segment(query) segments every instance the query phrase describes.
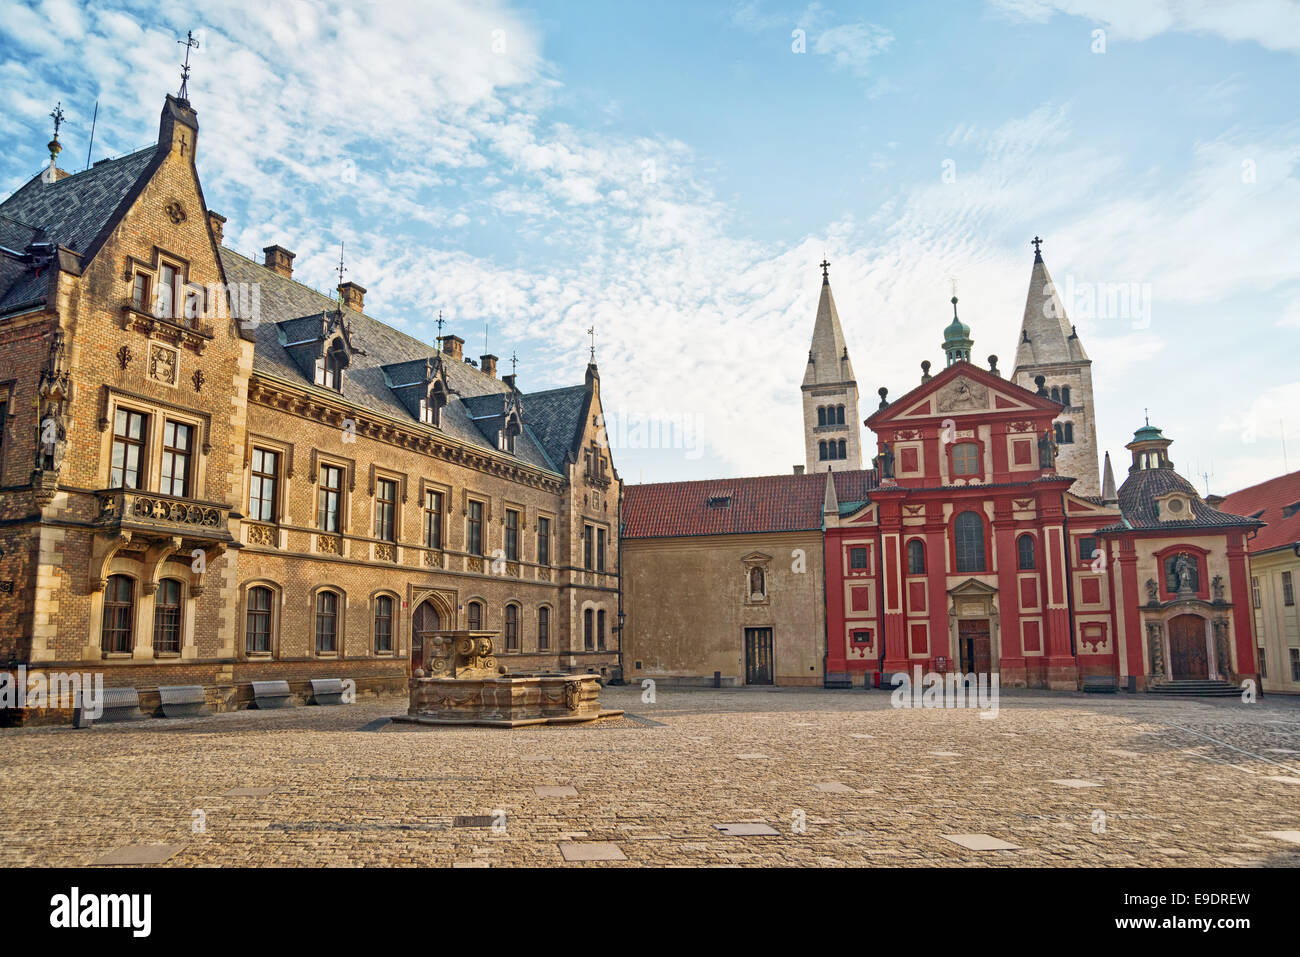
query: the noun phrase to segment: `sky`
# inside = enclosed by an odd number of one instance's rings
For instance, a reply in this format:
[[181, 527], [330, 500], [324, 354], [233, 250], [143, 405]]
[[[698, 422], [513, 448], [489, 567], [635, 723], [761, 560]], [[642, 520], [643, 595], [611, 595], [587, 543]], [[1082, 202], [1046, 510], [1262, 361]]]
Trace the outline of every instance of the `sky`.
[[296, 251], [295, 277], [326, 291], [334, 285], [342, 242], [348, 279], [366, 287], [367, 312], [432, 344], [439, 310], [470, 355], [514, 356], [524, 392], [581, 382], [593, 336], [615, 465], [627, 483], [787, 472], [803, 458], [800, 391], [825, 256], [861, 392], [861, 418], [873, 411], [881, 385], [897, 396], [917, 385], [923, 358], [939, 366], [954, 287], [980, 362], [993, 353], [1009, 373], [1024, 307], [1035, 237], [1093, 364], [1099, 442], [1124, 476], [1125, 445], [1146, 414], [1173, 439], [1172, 461], [1202, 491], [1225, 493], [1300, 466], [1300, 117], [1300, 4], [1292, 0], [996, 0], [838, 4], [769, 2], [507, 3], [496, 0], [386, 0], [382, 3], [0, 0], [0, 194], [8, 195], [45, 165], [54, 103], [65, 110], [61, 166], [70, 170], [153, 143], [164, 95], [179, 87], [180, 37], [197, 34], [188, 94], [200, 120], [197, 164], [208, 204], [227, 217], [225, 245], [252, 257], [273, 243]]

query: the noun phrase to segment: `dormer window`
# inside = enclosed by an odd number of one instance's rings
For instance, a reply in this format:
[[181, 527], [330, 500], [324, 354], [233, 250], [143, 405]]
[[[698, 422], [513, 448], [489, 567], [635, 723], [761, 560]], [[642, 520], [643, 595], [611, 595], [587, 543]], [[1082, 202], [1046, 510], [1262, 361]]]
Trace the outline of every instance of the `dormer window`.
[[323, 356], [316, 360], [315, 384], [341, 392], [343, 369], [348, 363], [346, 352], [342, 344], [336, 341]]
[[441, 379], [435, 379], [427, 393], [420, 401], [420, 420], [425, 424], [439, 428], [441, 421], [441, 414], [448, 401], [448, 395]]

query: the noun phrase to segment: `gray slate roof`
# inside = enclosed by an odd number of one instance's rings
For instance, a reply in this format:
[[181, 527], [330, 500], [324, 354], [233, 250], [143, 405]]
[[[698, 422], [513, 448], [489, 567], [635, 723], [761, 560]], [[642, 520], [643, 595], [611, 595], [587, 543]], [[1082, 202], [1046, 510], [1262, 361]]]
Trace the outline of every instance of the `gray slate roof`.
[[[21, 254], [31, 242], [48, 242], [81, 252], [83, 263], [88, 263], [143, 184], [157, 155], [156, 145], [119, 158], [100, 162], [86, 170], [50, 183], [43, 182], [39, 173], [0, 204], [0, 247]], [[46, 279], [41, 264], [21, 263], [5, 252], [0, 257], [0, 313], [44, 302]]]
[[[340, 309], [339, 302], [224, 247], [219, 250], [228, 283], [260, 283], [260, 319], [251, 332], [255, 345], [253, 371], [287, 379], [306, 391], [337, 398], [338, 392], [315, 385], [285, 348], [285, 343], [312, 332], [313, 322], [307, 320]], [[414, 368], [436, 354], [437, 349], [365, 314], [344, 306], [342, 312], [351, 329], [352, 342], [366, 354], [354, 354], [343, 378], [343, 400], [399, 420], [415, 423], [415, 416], [394, 393], [384, 367]], [[529, 465], [558, 472], [568, 451], [572, 450], [581, 422], [585, 385], [522, 395], [524, 434], [517, 440], [515, 457]], [[474, 417], [494, 414], [498, 425], [509, 385], [475, 367], [442, 354], [448, 382], [456, 394], [443, 411], [439, 431], [465, 443], [496, 450], [496, 425], [489, 421], [476, 421]]]
[[[1250, 518], [1220, 511], [1205, 503], [1198, 494], [1192, 484], [1171, 468], [1135, 469], [1118, 489], [1118, 505], [1123, 517], [1123, 522], [1098, 530], [1108, 533], [1136, 530], [1155, 529], [1168, 530], [1225, 528], [1235, 526], [1258, 526], [1262, 523]], [[1160, 521], [1156, 498], [1174, 491], [1185, 493], [1191, 502], [1192, 519], [1184, 521]]]

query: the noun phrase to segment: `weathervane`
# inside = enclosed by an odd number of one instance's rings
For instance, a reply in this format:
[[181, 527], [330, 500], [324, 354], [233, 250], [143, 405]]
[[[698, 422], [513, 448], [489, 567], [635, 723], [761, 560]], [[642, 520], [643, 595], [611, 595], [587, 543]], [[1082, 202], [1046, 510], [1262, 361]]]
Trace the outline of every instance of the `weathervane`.
[[590, 350], [591, 362], [595, 363], [595, 341], [596, 331], [594, 325], [588, 329], [588, 334], [591, 338], [591, 345]]
[[56, 163], [58, 154], [63, 149], [58, 140], [59, 130], [65, 115], [61, 108], [61, 100], [49, 115], [54, 120], [54, 131], [53, 138], [48, 145], [52, 166]]
[[340, 241], [340, 258], [337, 270], [339, 278], [339, 285], [343, 285], [343, 279], [346, 268], [344, 264], [344, 242]]
[[185, 59], [183, 65], [181, 74], [182, 80], [178, 96], [181, 101], [188, 101], [187, 83], [190, 73], [190, 67], [189, 62], [190, 50], [199, 48], [200, 42], [193, 37], [192, 31], [187, 31], [187, 39], [175, 41], [186, 47]]
[[511, 361], [512, 371], [512, 376], [516, 374], [517, 358], [517, 353], [512, 351]]
[[438, 345], [439, 351], [441, 351], [443, 338], [442, 329], [444, 322], [442, 310], [440, 308], [436, 322], [438, 333], [436, 339]]

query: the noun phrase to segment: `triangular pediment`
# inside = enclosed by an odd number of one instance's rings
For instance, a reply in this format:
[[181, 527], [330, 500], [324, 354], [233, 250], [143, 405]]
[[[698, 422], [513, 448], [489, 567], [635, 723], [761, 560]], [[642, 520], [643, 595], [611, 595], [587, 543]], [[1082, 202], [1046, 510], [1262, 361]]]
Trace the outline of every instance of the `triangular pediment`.
[[955, 597], [966, 596], [986, 596], [996, 594], [997, 589], [974, 578], [970, 578], [948, 590], [948, 594]]
[[1088, 500], [1067, 492], [1065, 496], [1066, 512], [1072, 515], [1095, 515], [1099, 517], [1108, 517], [1121, 515], [1118, 507], [1102, 505]]
[[913, 423], [936, 418], [960, 418], [965, 415], [984, 416], [997, 412], [1058, 412], [1064, 407], [1047, 397], [1038, 395], [1000, 376], [967, 362], [957, 362], [869, 417], [865, 423], [874, 430], [889, 424]]

